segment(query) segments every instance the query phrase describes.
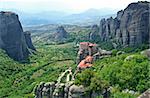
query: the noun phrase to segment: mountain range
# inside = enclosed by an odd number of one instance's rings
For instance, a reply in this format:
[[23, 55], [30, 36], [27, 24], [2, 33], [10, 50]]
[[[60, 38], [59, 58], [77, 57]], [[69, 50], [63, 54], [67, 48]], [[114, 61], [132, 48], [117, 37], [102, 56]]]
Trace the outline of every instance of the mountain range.
[[4, 11], [6, 11], [4, 10], [8, 11], [10, 10], [16, 13], [20, 16], [20, 20], [23, 26], [31, 26], [47, 24], [77, 24], [82, 25], [86, 24], [86, 25], [88, 24], [89, 25], [97, 23], [98, 21], [99, 20], [105, 17], [106, 18], [110, 17], [111, 16], [115, 16], [115, 11], [110, 9], [89, 9], [83, 12], [73, 13], [68, 12], [54, 11], [50, 11], [34, 12], [26, 12], [14, 9], [0, 9]]

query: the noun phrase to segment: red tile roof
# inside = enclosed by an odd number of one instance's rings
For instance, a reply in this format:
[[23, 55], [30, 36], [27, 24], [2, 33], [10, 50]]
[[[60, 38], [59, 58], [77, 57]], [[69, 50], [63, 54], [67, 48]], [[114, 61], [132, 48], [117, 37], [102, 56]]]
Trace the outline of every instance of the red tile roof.
[[84, 68], [91, 67], [92, 66], [91, 62], [92, 64], [93, 57], [91, 56], [87, 56], [86, 58], [79, 63], [78, 67], [82, 69]]
[[87, 56], [85, 59], [86, 62], [92, 63], [93, 59], [93, 57], [91, 56]]

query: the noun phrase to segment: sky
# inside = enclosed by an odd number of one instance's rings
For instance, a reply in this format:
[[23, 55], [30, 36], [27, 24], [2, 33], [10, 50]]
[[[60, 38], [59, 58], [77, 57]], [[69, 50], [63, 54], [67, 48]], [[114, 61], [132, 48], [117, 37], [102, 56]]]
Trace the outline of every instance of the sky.
[[[94, 9], [105, 9], [120, 10], [125, 8], [129, 3], [133, 2], [137, 2], [138, 0], [0, 0], [0, 10], [3, 9], [14, 9], [23, 11], [28, 12], [33, 12], [50, 11], [55, 11], [72, 12], [82, 12], [89, 9], [93, 8]], [[141, 1], [146, 1], [144, 0], [139, 0]], [[150, 0], [146, 0], [149, 1], [150, 1]]]

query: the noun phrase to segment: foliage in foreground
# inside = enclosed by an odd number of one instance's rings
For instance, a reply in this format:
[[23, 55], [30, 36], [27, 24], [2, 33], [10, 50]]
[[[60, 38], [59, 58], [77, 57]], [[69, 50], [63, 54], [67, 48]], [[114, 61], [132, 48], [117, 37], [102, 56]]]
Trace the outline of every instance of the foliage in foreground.
[[32, 93], [34, 86], [42, 81], [47, 82], [53, 81], [57, 81], [56, 80], [60, 73], [64, 71], [69, 67], [73, 65], [74, 65], [74, 60], [76, 56], [76, 54], [72, 43], [68, 43], [70, 44], [56, 45], [50, 45], [38, 46], [37, 49], [36, 55], [31, 55], [30, 58], [30, 62], [25, 64], [21, 64], [9, 58], [4, 51], [1, 50], [0, 53], [0, 98], [5, 98], [3, 97], [12, 98], [33, 98]]
[[[14, 61], [7, 56], [4, 51], [0, 50], [0, 97], [17, 98], [33, 98], [32, 93], [34, 86], [38, 83], [42, 81], [48, 82], [56, 80], [59, 74], [71, 66], [74, 67], [74, 62], [76, 58], [76, 51], [72, 43], [67, 43], [69, 44], [53, 45], [40, 45], [36, 47], [38, 51], [35, 55], [31, 55], [29, 59], [30, 61], [29, 63], [23, 64]], [[150, 64], [147, 58], [139, 54], [135, 53], [133, 53], [134, 57], [129, 60], [125, 61], [124, 59], [131, 54], [123, 54], [118, 56], [114, 55], [114, 56], [98, 60], [95, 62], [93, 68], [85, 70], [78, 74], [75, 83], [79, 85], [80, 84], [84, 85], [90, 92], [90, 90], [102, 92], [103, 89], [108, 88], [108, 86], [113, 86], [111, 87], [117, 88], [117, 91], [112, 92], [111, 97], [114, 98], [121, 98], [119, 97], [128, 98], [136, 98], [136, 95], [134, 95], [126, 93], [122, 93], [122, 90], [127, 89], [132, 90], [138, 92], [142, 92], [149, 88], [150, 82], [148, 81], [149, 79], [149, 70]]]
[[114, 87], [118, 89], [118, 91], [114, 93], [112, 93], [113, 98], [120, 98], [121, 96], [124, 98], [134, 98], [138, 95], [134, 95], [126, 93], [122, 93], [123, 90], [127, 89], [132, 90], [136, 92], [140, 92], [141, 93], [148, 89], [150, 84], [149, 79], [149, 68], [150, 64], [147, 58], [139, 54], [134, 54], [133, 58], [129, 59], [130, 60], [125, 60], [125, 58], [132, 54], [122, 54], [122, 55], [111, 57], [106, 58], [99, 60], [96, 61], [92, 69], [87, 69], [78, 74], [75, 83], [77, 84], [81, 84], [90, 89], [97, 91], [101, 91], [106, 88], [109, 86], [107, 85]]

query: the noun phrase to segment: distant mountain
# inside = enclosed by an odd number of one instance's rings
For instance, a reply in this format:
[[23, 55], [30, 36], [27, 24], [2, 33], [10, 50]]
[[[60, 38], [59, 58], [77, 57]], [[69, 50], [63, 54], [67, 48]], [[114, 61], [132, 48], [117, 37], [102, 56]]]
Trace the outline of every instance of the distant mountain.
[[14, 12], [18, 14], [20, 18], [20, 20], [23, 26], [31, 26], [47, 24], [55, 24], [59, 22], [57, 21], [63, 18], [63, 17], [68, 15], [70, 15], [64, 12], [54, 11], [49, 11], [35, 12], [25, 12], [20, 10], [12, 9], [0, 9], [0, 11], [9, 11]]
[[21, 11], [14, 9], [0, 9], [1, 10], [7, 11], [5, 10], [11, 11], [16, 13], [20, 16], [20, 20], [24, 27], [25, 26], [41, 25], [46, 24], [75, 24], [84, 25], [84, 24], [88, 25], [97, 23], [100, 19], [105, 17], [106, 18], [112, 16], [114, 16], [115, 11], [108, 9], [99, 9], [101, 10], [94, 9], [90, 9], [86, 11], [79, 13], [73, 14], [64, 12], [54, 11], [45, 11], [37, 13], [38, 12], [27, 12]]
[[24, 26], [28, 26], [39, 25], [47, 24], [51, 23], [54, 24], [58, 23], [58, 20], [63, 19], [61, 18], [65, 16], [68, 15], [68, 14], [62, 12], [54, 11], [43, 11], [45, 12], [33, 13], [25, 13], [23, 12], [19, 13], [19, 14], [21, 18], [20, 19]]
[[99, 9], [101, 10], [95, 9], [90, 9], [81, 13], [76, 14], [72, 14], [65, 17], [63, 17], [62, 23], [66, 23], [79, 24], [83, 24], [81, 25], [85, 24], [88, 25], [97, 23], [97, 21], [98, 23], [100, 19], [112, 16], [113, 17], [116, 15], [114, 13], [116, 12], [114, 10], [106, 9]]
[[103, 16], [111, 14], [112, 14], [116, 13], [112, 10], [108, 9], [99, 9], [101, 10], [95, 9], [89, 9], [85, 11], [77, 14], [74, 14], [70, 15], [70, 16], [82, 18], [88, 17], [92, 17]]

